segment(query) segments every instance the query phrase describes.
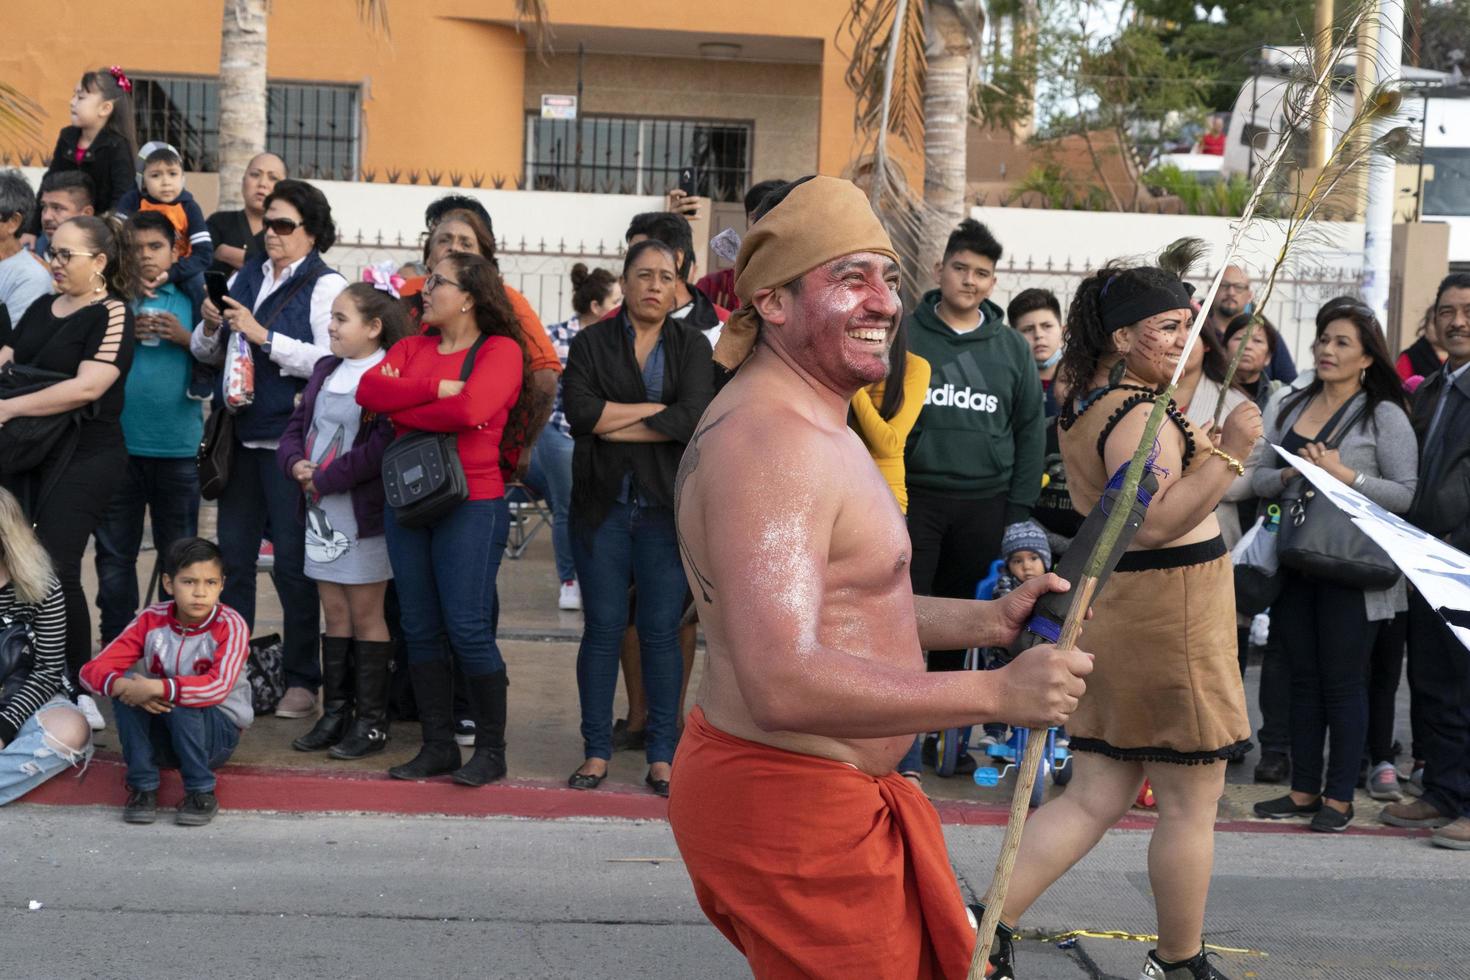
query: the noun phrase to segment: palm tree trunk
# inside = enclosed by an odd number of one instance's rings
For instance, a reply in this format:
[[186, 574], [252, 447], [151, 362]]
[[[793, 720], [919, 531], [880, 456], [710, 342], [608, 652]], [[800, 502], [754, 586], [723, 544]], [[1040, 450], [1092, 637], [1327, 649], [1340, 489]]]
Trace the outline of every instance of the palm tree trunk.
[[967, 132], [973, 41], [959, 15], [947, 3], [930, 1], [927, 6], [928, 55], [923, 103], [925, 168], [924, 201], [927, 206], [920, 250], [920, 274], [926, 282], [940, 258], [948, 235], [965, 215], [966, 163]]
[[224, 0], [222, 25], [219, 82], [219, 202], [220, 209], [237, 209], [242, 206], [241, 181], [250, 159], [265, 148], [267, 97], [267, 0]]

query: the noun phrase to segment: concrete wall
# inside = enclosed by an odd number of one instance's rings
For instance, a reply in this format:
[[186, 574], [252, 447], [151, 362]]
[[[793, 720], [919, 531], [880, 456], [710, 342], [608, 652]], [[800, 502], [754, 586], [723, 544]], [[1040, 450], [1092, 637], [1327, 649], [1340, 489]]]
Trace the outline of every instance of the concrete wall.
[[[272, 4], [268, 25], [268, 76], [275, 80], [332, 82], [359, 86], [362, 100], [361, 164], [381, 173], [390, 168], [476, 172], [513, 178], [522, 160], [521, 92], [526, 40], [507, 26], [448, 17], [436, 10], [443, 2], [389, 5], [394, 16], [389, 38], [374, 36], [357, 17], [355, 4], [341, 0], [291, 0]], [[219, 68], [221, 3], [198, 0], [150, 0], [145, 17], [134, 6], [70, 0], [35, 3], [7, 0], [0, 7], [0, 76], [40, 103], [43, 116], [37, 147], [49, 154], [58, 129], [68, 124], [68, 100], [82, 72], [120, 63], [128, 73], [217, 76]]]

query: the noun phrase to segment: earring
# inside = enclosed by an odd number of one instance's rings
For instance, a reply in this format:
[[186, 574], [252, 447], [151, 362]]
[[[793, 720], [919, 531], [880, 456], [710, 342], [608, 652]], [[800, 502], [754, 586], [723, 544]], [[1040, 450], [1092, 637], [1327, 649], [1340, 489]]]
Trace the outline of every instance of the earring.
[[461, 308], [461, 312], [463, 313], [467, 313], [469, 311], [469, 307], [466, 306]]
[[106, 286], [106, 279], [98, 272], [94, 271], [93, 278], [97, 281], [97, 285], [93, 287], [93, 293], [101, 293], [105, 292]]

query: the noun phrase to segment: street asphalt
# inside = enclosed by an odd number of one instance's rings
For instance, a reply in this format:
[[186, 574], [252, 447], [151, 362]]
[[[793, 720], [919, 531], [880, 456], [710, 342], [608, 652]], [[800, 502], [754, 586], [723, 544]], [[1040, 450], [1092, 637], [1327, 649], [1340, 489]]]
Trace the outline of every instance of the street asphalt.
[[[0, 978], [340, 977], [409, 978], [735, 978], [748, 976], [742, 959], [700, 915], [666, 823], [629, 821], [476, 819], [224, 812], [206, 829], [125, 826], [114, 808], [13, 805], [4, 811], [5, 845], [0, 851]], [[1366, 980], [1392, 978], [1470, 978], [1465, 908], [1470, 856], [1433, 849], [1421, 838], [1222, 832], [1208, 924], [1211, 942], [1242, 951], [1222, 954], [1219, 966], [1229, 978]], [[1154, 916], [1144, 873], [1147, 834], [1118, 830], [1040, 902], [1023, 926], [1038, 936], [1078, 930], [1148, 934]], [[1085, 937], [1064, 951], [1052, 940], [1022, 942], [1018, 959], [1024, 980], [1134, 980], [1141, 968], [1147, 942]], [[951, 857], [965, 889], [983, 889], [992, 869], [1001, 828], [948, 826]]]

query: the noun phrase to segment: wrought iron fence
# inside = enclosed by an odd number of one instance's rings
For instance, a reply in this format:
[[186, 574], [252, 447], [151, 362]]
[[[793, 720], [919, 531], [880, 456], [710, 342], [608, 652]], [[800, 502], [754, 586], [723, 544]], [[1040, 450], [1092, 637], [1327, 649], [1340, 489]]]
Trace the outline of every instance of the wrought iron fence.
[[[1343, 294], [1357, 294], [1360, 288], [1360, 270], [1343, 266], [1314, 265], [1296, 268], [1289, 276], [1278, 279], [1264, 311], [1265, 315], [1279, 331], [1294, 359], [1300, 365], [1307, 360], [1315, 333], [1316, 312], [1326, 300]], [[1104, 260], [1060, 263], [1028, 256], [1025, 261], [996, 268], [997, 294], [991, 298], [1003, 305], [1008, 298], [1027, 288], [1048, 288], [1058, 297], [1065, 311], [1080, 282], [1098, 269]], [[1202, 293], [1217, 271], [1208, 270], [1198, 274], [1196, 280]]]
[[[505, 281], [525, 295], [545, 323], [559, 322], [572, 316], [570, 270], [578, 262], [620, 271], [624, 243], [596, 241], [500, 239], [497, 255]], [[1347, 267], [1324, 265], [1296, 268], [1290, 276], [1278, 279], [1265, 313], [1279, 331], [1299, 365], [1307, 358], [1315, 331], [1315, 313], [1327, 299], [1359, 292], [1359, 270]], [[1080, 282], [1097, 268], [1091, 261], [1058, 263], [1030, 256], [997, 268], [997, 292], [992, 298], [1003, 306], [1012, 296], [1027, 288], [1047, 288], [1057, 295], [1065, 309]], [[345, 233], [328, 256], [329, 262], [351, 280], [360, 278], [363, 268], [386, 259], [401, 265], [422, 259], [422, 241], [359, 231]], [[1199, 274], [1197, 281], [1203, 285], [1213, 277], [1214, 269]]]
[[[267, 123], [267, 145], [284, 159], [292, 176], [325, 179], [356, 179], [358, 175], [359, 131], [359, 90], [354, 86], [272, 82], [268, 84]], [[217, 79], [175, 76], [135, 76], [135, 117], [140, 145], [157, 139], [178, 147], [188, 171], [216, 171], [219, 163], [219, 85]]]
[[529, 189], [621, 194], [664, 194], [678, 185], [681, 170], [693, 169], [696, 194], [718, 201], [740, 201], [750, 183], [752, 126], [748, 123], [626, 117], [587, 116], [579, 120], [550, 120], [527, 114], [525, 174]]
[[[498, 240], [496, 256], [506, 283], [523, 294], [545, 323], [561, 322], [573, 316], [570, 271], [579, 261], [591, 268], [602, 266], [616, 273], [622, 269], [623, 242], [510, 239]], [[423, 253], [422, 238], [407, 239], [398, 234], [366, 233], [360, 230], [345, 232], [325, 258], [351, 281], [359, 280], [365, 267], [387, 260], [398, 266], [421, 261]]]

